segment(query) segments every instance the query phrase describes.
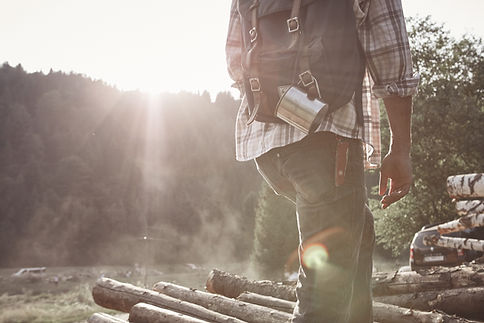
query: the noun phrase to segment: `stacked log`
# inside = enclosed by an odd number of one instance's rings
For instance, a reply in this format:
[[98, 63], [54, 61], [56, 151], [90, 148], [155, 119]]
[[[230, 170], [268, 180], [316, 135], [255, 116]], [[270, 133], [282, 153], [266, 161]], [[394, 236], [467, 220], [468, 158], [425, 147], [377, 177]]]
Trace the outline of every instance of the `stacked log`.
[[[484, 240], [464, 238], [446, 237], [440, 235], [460, 231], [477, 227], [484, 227], [484, 173], [477, 173], [475, 174], [468, 174], [452, 176], [448, 177], [447, 182], [447, 190], [451, 198], [458, 200], [456, 204], [457, 214], [463, 217], [440, 225], [436, 227], [439, 234], [425, 237], [424, 243], [428, 245], [438, 246], [446, 248], [463, 249], [478, 251], [484, 251]], [[433, 227], [428, 230], [436, 228]]]
[[[269, 281], [251, 281], [244, 277], [213, 269], [209, 276], [206, 285], [211, 293], [189, 288], [166, 282], [158, 282], [151, 290], [105, 278], [99, 279], [93, 289], [93, 297], [96, 303], [105, 307], [129, 313], [129, 322], [162, 322], [188, 323], [211, 322], [246, 322], [267, 323], [290, 322], [295, 304], [294, 283], [277, 283]], [[421, 274], [414, 272], [378, 273], [373, 276], [373, 287], [374, 301], [373, 308], [375, 321], [382, 323], [417, 322], [477, 322], [469, 319], [474, 318], [484, 319], [484, 312], [481, 307], [484, 303], [484, 266], [473, 265], [450, 268], [436, 268], [426, 271]], [[90, 318], [89, 323], [121, 323], [125, 321], [98, 312]]]

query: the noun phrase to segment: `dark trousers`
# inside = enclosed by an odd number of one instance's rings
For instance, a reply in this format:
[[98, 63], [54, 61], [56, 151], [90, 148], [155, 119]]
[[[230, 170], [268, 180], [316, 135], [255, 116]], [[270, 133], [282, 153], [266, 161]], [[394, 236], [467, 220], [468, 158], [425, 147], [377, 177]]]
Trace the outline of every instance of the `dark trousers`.
[[279, 148], [273, 149], [256, 159], [259, 171], [276, 192], [287, 197], [295, 203], [300, 240], [300, 263], [297, 290], [297, 303], [294, 313], [293, 322], [318, 322], [333, 323], [344, 322], [361, 323], [372, 322], [371, 280], [374, 237], [373, 217], [366, 205], [366, 191], [364, 183], [362, 142], [351, 139], [344, 185], [336, 187], [334, 183], [336, 137], [329, 133], [317, 133], [308, 136], [299, 142]]

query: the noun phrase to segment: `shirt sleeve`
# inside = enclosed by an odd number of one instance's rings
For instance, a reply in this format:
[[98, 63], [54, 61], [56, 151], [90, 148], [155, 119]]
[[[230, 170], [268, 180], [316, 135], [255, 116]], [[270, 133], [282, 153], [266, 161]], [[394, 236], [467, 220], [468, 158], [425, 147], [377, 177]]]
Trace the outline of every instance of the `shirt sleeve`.
[[413, 72], [412, 61], [405, 20], [402, 7], [401, 0], [355, 0], [354, 8], [358, 26], [358, 31], [361, 44], [365, 54], [369, 71], [374, 83], [372, 90], [373, 94], [379, 98], [383, 98], [391, 96], [410, 96], [416, 94], [420, 76]]
[[240, 24], [239, 15], [237, 11], [237, 0], [232, 0], [229, 25], [227, 36], [225, 51], [226, 51], [226, 57], [228, 72], [231, 78], [237, 83], [242, 81], [241, 54], [242, 44], [241, 25]]

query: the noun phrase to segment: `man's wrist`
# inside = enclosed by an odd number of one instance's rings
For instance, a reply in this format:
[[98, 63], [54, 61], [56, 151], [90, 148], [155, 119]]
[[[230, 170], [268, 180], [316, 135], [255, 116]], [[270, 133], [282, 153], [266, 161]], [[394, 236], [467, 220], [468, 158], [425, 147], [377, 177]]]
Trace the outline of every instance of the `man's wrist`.
[[393, 141], [390, 146], [390, 152], [393, 154], [401, 155], [405, 155], [410, 156], [411, 150], [411, 142], [399, 142]]

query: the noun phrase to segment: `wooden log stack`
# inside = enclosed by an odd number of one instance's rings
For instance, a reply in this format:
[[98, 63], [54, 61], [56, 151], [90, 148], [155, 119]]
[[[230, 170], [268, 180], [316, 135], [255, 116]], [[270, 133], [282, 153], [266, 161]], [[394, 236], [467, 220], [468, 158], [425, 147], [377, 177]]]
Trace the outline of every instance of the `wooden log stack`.
[[459, 219], [445, 223], [428, 229], [436, 229], [439, 234], [430, 236], [424, 239], [424, 244], [449, 248], [473, 250], [484, 252], [484, 240], [477, 239], [449, 237], [441, 236], [443, 234], [461, 231], [477, 227], [484, 227], [484, 173], [476, 173], [474, 174], [468, 174], [452, 176], [448, 177], [447, 182], [447, 190], [450, 197], [456, 200], [456, 204], [457, 214], [461, 216]]
[[[296, 299], [295, 290], [295, 283], [278, 283], [270, 281], [252, 281], [240, 276], [214, 269], [209, 275], [206, 284], [206, 292], [165, 282], [156, 283], [152, 290], [141, 288], [107, 278], [99, 279], [93, 289], [92, 294], [96, 303], [107, 308], [129, 313], [129, 322], [140, 323], [201, 323], [205, 322], [226, 323], [252, 322], [257, 323], [277, 323], [290, 322]], [[373, 309], [375, 322], [384, 323], [432, 323], [436, 322], [459, 323], [484, 323], [484, 264], [473, 264], [449, 268], [435, 267], [417, 272], [374, 273], [372, 284], [374, 298]], [[438, 235], [428, 240], [429, 244], [484, 251], [484, 241], [443, 237], [439, 235], [484, 225], [484, 174], [468, 174], [448, 177], [448, 192], [451, 197], [457, 200], [457, 212], [462, 218], [437, 226]], [[103, 313], [96, 313], [87, 322], [92, 323], [126, 323], [126, 321]]]
[[[206, 284], [207, 292], [189, 288], [166, 282], [156, 283], [152, 290], [141, 288], [107, 278], [100, 278], [92, 290], [93, 298], [97, 304], [107, 308], [129, 313], [129, 322], [159, 323], [170, 322], [178, 323], [203, 322], [244, 322], [267, 323], [290, 322], [295, 302], [295, 283], [279, 283], [268, 281], [252, 281], [240, 276], [214, 269], [209, 275]], [[484, 319], [484, 265], [475, 264], [450, 268], [438, 267], [419, 273], [413, 272], [377, 273], [373, 276], [373, 287], [374, 301], [373, 308], [375, 321], [380, 323], [419, 322], [479, 322]], [[89, 323], [121, 323], [126, 321], [101, 313], [96, 313], [89, 319]]]

